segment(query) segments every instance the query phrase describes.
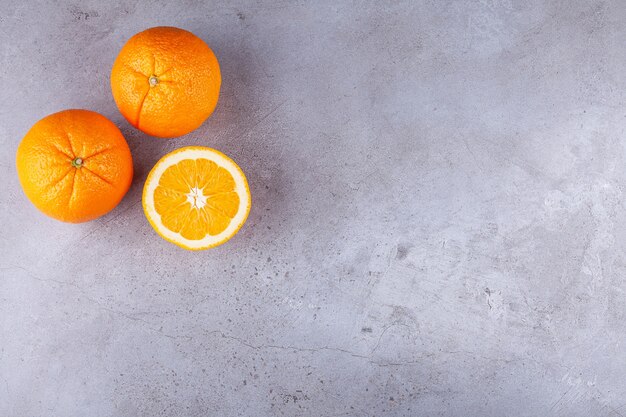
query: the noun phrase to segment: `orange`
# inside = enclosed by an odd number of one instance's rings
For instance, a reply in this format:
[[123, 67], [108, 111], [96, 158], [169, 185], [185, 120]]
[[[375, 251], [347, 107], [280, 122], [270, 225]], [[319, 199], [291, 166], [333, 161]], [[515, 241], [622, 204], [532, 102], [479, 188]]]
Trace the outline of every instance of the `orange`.
[[161, 137], [174, 137], [184, 135], [198, 128], [213, 112], [217, 104], [221, 82], [220, 68], [217, 59], [205, 42], [190, 32], [175, 27], [155, 27], [139, 33], [130, 38], [121, 50], [114, 63], [111, 75], [111, 86], [114, 99], [121, 113], [133, 126], [150, 135]]
[[168, 154], [161, 158], [149, 174], [144, 187], [142, 201], [147, 219], [158, 234], [167, 240], [189, 250], [207, 249], [224, 243], [237, 233], [244, 223], [250, 210], [251, 202], [250, 190], [244, 173], [235, 162], [220, 152], [206, 147], [191, 146], [179, 149]]
[[129, 189], [133, 175], [132, 159], [129, 148], [120, 130], [110, 121], [98, 113], [86, 110], [65, 110], [48, 116], [39, 121], [31, 128], [18, 146], [16, 158], [17, 170], [20, 182], [26, 195], [37, 208], [49, 216], [62, 221], [76, 223], [88, 221], [106, 214], [118, 204]]

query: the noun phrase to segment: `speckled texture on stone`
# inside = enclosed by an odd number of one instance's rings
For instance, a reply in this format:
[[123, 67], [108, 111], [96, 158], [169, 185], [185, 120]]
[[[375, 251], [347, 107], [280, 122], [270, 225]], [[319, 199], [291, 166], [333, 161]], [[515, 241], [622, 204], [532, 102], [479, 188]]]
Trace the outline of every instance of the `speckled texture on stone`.
[[[626, 237], [625, 174], [626, 8], [622, 1], [573, 0], [363, 1], [105, 1], [45, 2], [0, 0], [0, 174], [4, 181], [0, 207], [0, 417], [147, 416], [614, 416], [626, 415]], [[120, 126], [133, 152], [136, 173], [132, 188], [119, 207], [101, 219], [81, 225], [67, 225], [44, 217], [24, 198], [15, 173], [14, 156], [19, 141], [34, 121], [65, 107], [97, 110]], [[132, 34], [155, 25], [175, 25], [195, 32], [214, 49], [223, 70], [223, 88], [216, 113], [198, 130], [182, 138], [167, 140], [148, 137], [132, 128], [118, 113], [107, 80], [116, 53]], [[139, 197], [147, 172], [163, 154], [185, 145], [208, 145], [233, 156], [249, 177], [254, 202], [247, 224], [229, 244], [203, 253], [188, 253], [158, 238], [143, 216]]]

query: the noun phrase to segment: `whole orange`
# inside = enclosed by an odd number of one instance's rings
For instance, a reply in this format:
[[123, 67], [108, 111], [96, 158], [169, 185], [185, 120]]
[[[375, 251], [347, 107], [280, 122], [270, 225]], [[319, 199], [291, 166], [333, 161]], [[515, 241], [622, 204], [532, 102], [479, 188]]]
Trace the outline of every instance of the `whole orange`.
[[16, 157], [17, 170], [20, 182], [26, 195], [37, 208], [49, 216], [62, 221], [76, 223], [88, 221], [106, 214], [118, 204], [129, 189], [133, 175], [132, 159], [128, 145], [119, 129], [110, 121], [98, 113], [86, 110], [65, 110], [48, 116], [37, 122], [28, 132], [19, 145]]
[[198, 128], [213, 112], [217, 104], [221, 82], [221, 76], [218, 62], [213, 52], [203, 40], [188, 31], [172, 27], [155, 27], [139, 33], [130, 38], [121, 50], [113, 65], [111, 76], [111, 86], [114, 99], [121, 113], [133, 126], [150, 135], [161, 137], [174, 137], [184, 135]]

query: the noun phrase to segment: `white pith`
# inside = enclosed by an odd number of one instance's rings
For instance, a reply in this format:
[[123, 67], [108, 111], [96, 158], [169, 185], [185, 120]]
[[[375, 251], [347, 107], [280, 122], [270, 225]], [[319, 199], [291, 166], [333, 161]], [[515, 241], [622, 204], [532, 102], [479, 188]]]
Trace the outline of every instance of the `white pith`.
[[187, 195], [186, 193], [187, 200], [193, 208], [199, 209], [203, 208], [206, 204], [207, 198], [203, 193], [203, 189], [196, 187], [192, 187]]
[[[246, 178], [234, 162], [219, 152], [208, 149], [195, 149], [182, 150], [159, 161], [150, 175], [150, 181], [146, 183], [144, 193], [146, 214], [157, 229], [165, 238], [191, 248], [202, 248], [211, 246], [226, 239], [235, 233], [246, 219], [250, 200]], [[190, 240], [164, 226], [159, 215], [154, 208], [154, 193], [161, 177], [167, 168], [186, 159], [207, 159], [228, 170], [233, 177], [235, 184], [235, 191], [239, 195], [240, 203], [238, 211], [226, 229], [217, 235], [208, 235], [199, 240]], [[187, 195], [188, 202], [193, 206], [201, 209], [206, 203], [206, 198], [200, 189], [193, 187]]]

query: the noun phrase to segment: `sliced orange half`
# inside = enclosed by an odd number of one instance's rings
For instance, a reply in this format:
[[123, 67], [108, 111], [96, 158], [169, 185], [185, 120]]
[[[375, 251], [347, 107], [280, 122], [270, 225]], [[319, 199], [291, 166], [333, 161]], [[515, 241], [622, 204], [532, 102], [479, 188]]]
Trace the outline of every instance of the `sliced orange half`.
[[244, 223], [250, 210], [251, 200], [250, 192], [246, 177], [237, 164], [224, 154], [211, 148], [192, 146], [182, 148], [167, 154], [159, 160], [149, 174], [144, 187], [142, 201], [145, 214], [148, 220], [157, 233], [166, 240], [189, 250], [201, 250], [211, 248], [224, 243], [237, 233]]

